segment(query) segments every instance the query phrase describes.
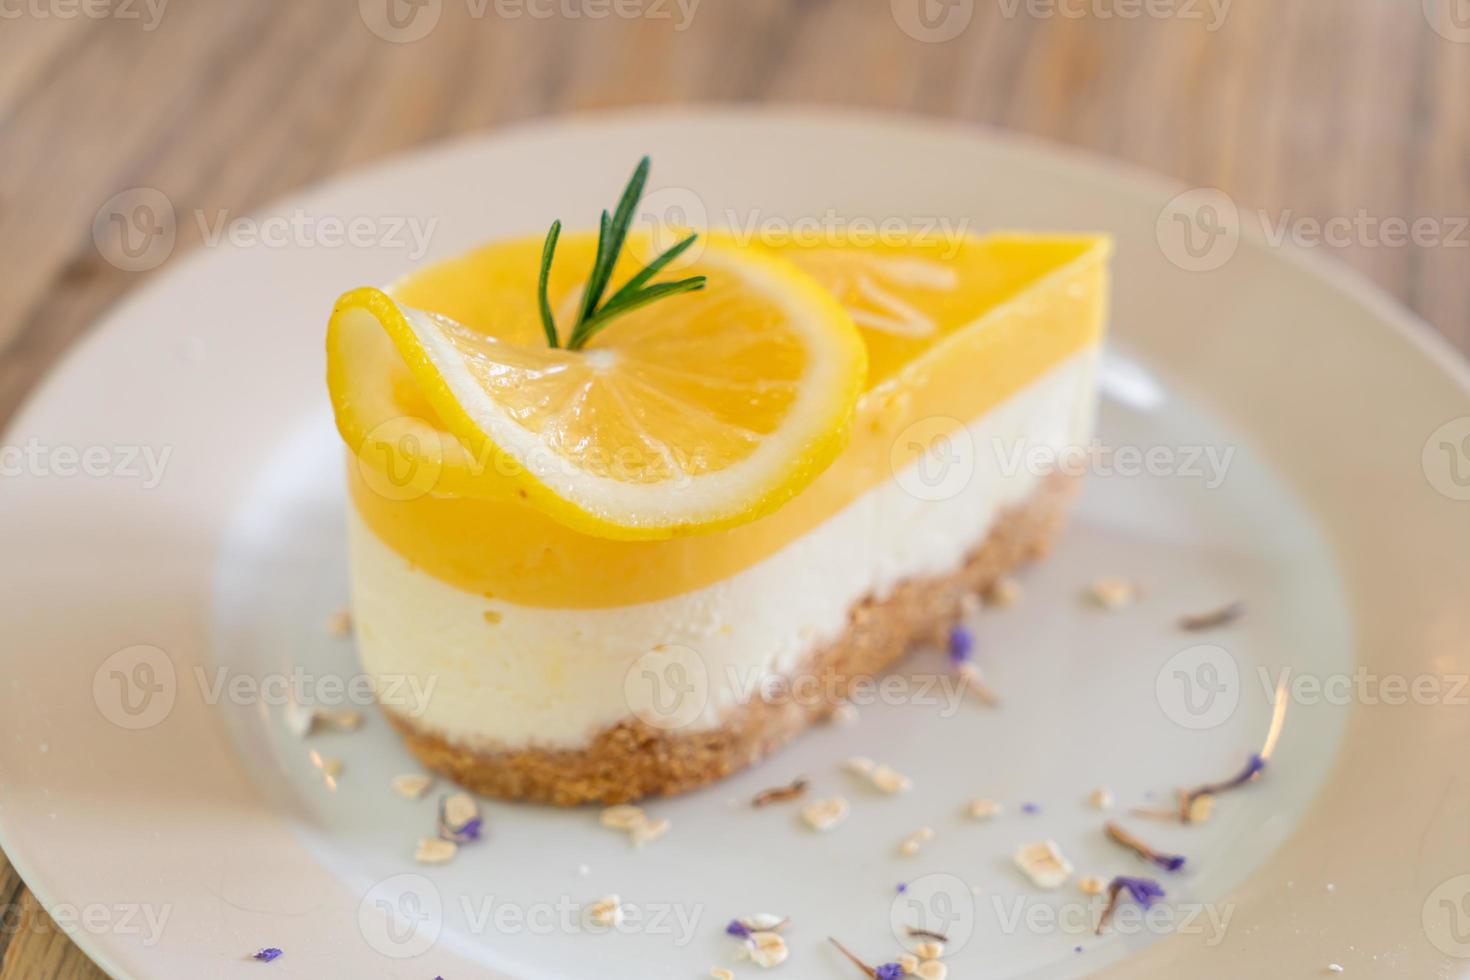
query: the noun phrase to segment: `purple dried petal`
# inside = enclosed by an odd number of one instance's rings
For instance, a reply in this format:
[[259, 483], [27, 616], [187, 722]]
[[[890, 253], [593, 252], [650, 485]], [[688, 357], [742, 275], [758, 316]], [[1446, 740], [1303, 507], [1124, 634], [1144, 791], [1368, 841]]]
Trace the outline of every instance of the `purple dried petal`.
[[272, 947], [266, 947], [259, 950], [254, 954], [252, 958], [259, 961], [268, 962], [272, 961], [284, 954], [281, 949]]
[[1041, 808], [1038, 804], [1031, 802], [1025, 802], [1021, 808], [1023, 812], [1029, 815], [1034, 815], [1040, 813]]
[[877, 967], [874, 972], [874, 980], [901, 980], [906, 975], [903, 969], [898, 963], [886, 963]]
[[1266, 768], [1267, 760], [1259, 754], [1253, 754], [1242, 772], [1231, 781], [1231, 785], [1240, 785], [1252, 779]]
[[959, 665], [969, 662], [972, 656], [974, 647], [974, 638], [972, 632], [964, 626], [956, 626], [950, 631], [948, 641], [948, 655], [952, 664]]
[[744, 939], [750, 937], [752, 930], [738, 919], [730, 921], [725, 930], [727, 934]]
[[1195, 792], [1212, 794], [1239, 787], [1249, 782], [1262, 772], [1266, 768], [1268, 760], [1259, 754], [1252, 754], [1245, 766], [1238, 774], [1223, 782], [1208, 785]]
[[1156, 854], [1150, 859], [1156, 864], [1170, 872], [1177, 872], [1185, 865], [1185, 859], [1183, 856], [1164, 854]]
[[1145, 908], [1151, 908], [1155, 900], [1165, 897], [1165, 891], [1157, 882], [1151, 879], [1139, 877], [1119, 876], [1114, 879], [1110, 886], [1111, 889], [1121, 888], [1127, 891], [1133, 900]]
[[906, 892], [908, 887], [906, 883], [899, 883], [896, 887], [897, 893], [902, 894]]
[[455, 836], [465, 841], [475, 841], [480, 840], [483, 823], [482, 818], [477, 817], [469, 820], [455, 832]]

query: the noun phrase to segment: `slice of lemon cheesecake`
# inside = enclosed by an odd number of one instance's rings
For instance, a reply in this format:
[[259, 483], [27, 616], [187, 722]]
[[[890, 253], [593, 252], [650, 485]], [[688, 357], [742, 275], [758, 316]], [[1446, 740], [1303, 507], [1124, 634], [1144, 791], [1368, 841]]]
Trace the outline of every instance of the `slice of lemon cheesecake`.
[[[378, 683], [386, 712], [424, 764], [488, 795], [559, 803], [618, 802], [700, 786], [751, 764], [839, 706], [855, 681], [873, 678], [917, 642], [943, 635], [958, 618], [962, 598], [1044, 551], [1064, 519], [1073, 481], [1025, 461], [1054, 457], [1090, 438], [1106, 302], [1108, 243], [1097, 236], [1006, 235], [768, 249], [709, 234], [659, 253], [650, 237], [619, 233], [615, 215], [600, 233], [498, 243], [416, 272], [386, 291], [356, 290], [339, 301], [328, 330], [329, 387], [349, 456], [351, 574], [357, 639], [364, 668]], [[411, 677], [433, 694], [412, 712], [386, 694]]]

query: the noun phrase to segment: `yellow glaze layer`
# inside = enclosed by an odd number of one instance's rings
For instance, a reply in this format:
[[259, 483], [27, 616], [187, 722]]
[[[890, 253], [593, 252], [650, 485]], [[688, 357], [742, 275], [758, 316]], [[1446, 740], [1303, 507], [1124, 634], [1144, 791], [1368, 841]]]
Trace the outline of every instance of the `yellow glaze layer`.
[[[900, 357], [890, 335], [869, 336], [875, 382], [859, 401], [851, 443], [811, 485], [774, 513], [747, 524], [708, 534], [653, 541], [614, 541], [573, 531], [516, 499], [487, 499], [437, 491], [411, 495], [382, 491], [373, 467], [349, 459], [348, 476], [352, 501], [367, 524], [384, 542], [422, 570], [461, 589], [521, 605], [558, 608], [597, 608], [659, 600], [715, 583], [754, 564], [804, 534], [913, 461], [939, 433], [974, 420], [1068, 356], [1100, 341], [1106, 321], [1108, 240], [1093, 236], [1042, 236], [1008, 234], [968, 240], [964, 249], [967, 290], [977, 290], [971, 308], [955, 303], [936, 313], [941, 328], [930, 343], [910, 344]], [[402, 301], [455, 316], [454, 303], [440, 304], [410, 283]], [[918, 443], [910, 426], [922, 427]]]

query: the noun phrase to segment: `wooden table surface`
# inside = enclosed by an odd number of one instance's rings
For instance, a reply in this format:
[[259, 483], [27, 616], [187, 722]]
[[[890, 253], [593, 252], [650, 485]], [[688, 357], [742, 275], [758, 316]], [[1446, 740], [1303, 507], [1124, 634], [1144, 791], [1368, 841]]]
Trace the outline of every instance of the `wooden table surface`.
[[[200, 242], [198, 227], [181, 221], [173, 258], [144, 273], [116, 268], [93, 243], [93, 221], [113, 195], [134, 187], [156, 187], [180, 209], [242, 213], [303, 185], [443, 136], [565, 111], [635, 104], [741, 100], [867, 106], [970, 120], [1081, 146], [1165, 173], [1191, 187], [1221, 187], [1246, 211], [1332, 233], [1320, 248], [1373, 278], [1467, 352], [1470, 343], [1470, 0], [553, 0], [191, 0], [25, 1], [0, 5], [0, 420], [110, 304]], [[32, 898], [0, 854], [0, 980], [101, 976]], [[1394, 223], [1419, 228], [1417, 244], [1400, 241]]]

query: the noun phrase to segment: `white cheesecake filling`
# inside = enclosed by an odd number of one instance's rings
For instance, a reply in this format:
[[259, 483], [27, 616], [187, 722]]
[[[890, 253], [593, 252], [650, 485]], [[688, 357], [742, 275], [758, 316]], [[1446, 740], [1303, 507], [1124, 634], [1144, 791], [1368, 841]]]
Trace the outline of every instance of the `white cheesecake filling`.
[[[598, 732], [634, 714], [667, 728], [715, 728], [730, 709], [756, 695], [762, 681], [792, 673], [814, 649], [839, 637], [847, 627], [849, 609], [867, 596], [882, 598], [905, 579], [951, 573], [983, 539], [1000, 510], [1025, 500], [1049, 476], [1063, 451], [1084, 444], [1092, 432], [1098, 351], [1090, 347], [1059, 363], [1024, 389], [934, 446], [935, 452], [869, 491], [824, 523], [753, 566], [713, 585], [663, 600], [605, 609], [555, 609], [520, 606], [467, 592], [420, 571], [378, 539], [354, 511], [349, 518], [354, 616], [360, 656], [385, 702], [426, 729], [465, 746], [573, 748], [584, 745]], [[393, 691], [428, 693], [395, 704]]]

